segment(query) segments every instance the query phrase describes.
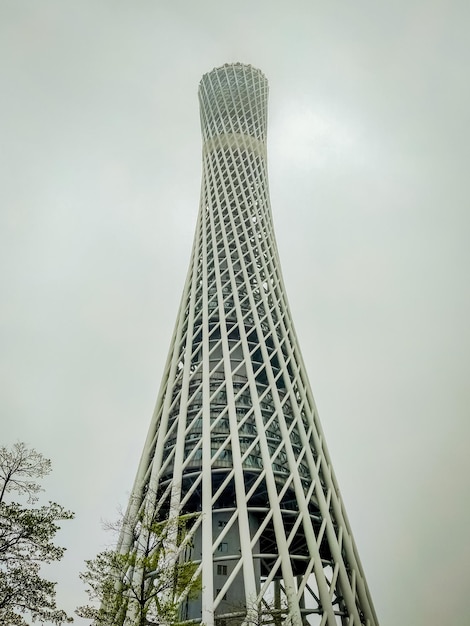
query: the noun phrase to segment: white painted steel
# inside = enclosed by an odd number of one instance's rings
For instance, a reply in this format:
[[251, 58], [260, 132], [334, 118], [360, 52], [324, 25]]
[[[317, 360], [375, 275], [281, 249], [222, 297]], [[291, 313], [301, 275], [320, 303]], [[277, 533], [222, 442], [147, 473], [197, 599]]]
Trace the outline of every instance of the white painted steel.
[[378, 624], [328, 455], [285, 294], [271, 216], [266, 164], [267, 82], [262, 72], [250, 66], [230, 63], [203, 76], [199, 90], [203, 147], [203, 170], [200, 208], [190, 265], [160, 392], [142, 457], [119, 546], [122, 551], [139, 550], [138, 512], [156, 510], [162, 519], [186, 512], [199, 513], [190, 532], [193, 547], [190, 558], [200, 564], [202, 590], [200, 599], [181, 602], [181, 619], [221, 626], [259, 622], [338, 625]]

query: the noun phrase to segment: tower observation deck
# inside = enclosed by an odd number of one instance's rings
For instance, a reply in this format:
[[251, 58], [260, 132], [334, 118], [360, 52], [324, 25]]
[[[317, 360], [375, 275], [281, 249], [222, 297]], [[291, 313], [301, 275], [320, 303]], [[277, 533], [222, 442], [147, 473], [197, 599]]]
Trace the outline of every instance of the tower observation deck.
[[196, 564], [202, 587], [197, 599], [181, 598], [180, 621], [221, 626], [264, 623], [304, 625], [374, 626], [378, 623], [330, 461], [287, 302], [273, 227], [268, 188], [266, 149], [268, 83], [262, 72], [250, 66], [235, 63], [222, 66], [204, 75], [199, 86], [203, 167], [200, 206], [190, 264], [156, 407], [145, 444], [119, 545], [121, 552], [141, 550], [139, 512], [154, 511], [162, 521], [175, 515], [194, 514], [190, 528], [191, 542], [185, 556]]

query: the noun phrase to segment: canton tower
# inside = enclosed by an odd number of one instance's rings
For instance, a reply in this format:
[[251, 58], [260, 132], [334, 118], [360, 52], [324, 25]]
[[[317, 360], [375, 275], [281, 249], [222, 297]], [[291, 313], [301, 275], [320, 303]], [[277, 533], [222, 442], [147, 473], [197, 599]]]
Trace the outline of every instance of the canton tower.
[[181, 599], [180, 622], [219, 626], [267, 624], [377, 626], [377, 620], [324, 439], [287, 302], [273, 227], [268, 189], [266, 140], [268, 83], [262, 72], [250, 66], [237, 63], [221, 66], [204, 75], [199, 86], [203, 167], [200, 206], [190, 264], [156, 407], [142, 455], [119, 545], [121, 552], [140, 552], [142, 526], [138, 511], [154, 511], [162, 521], [175, 515], [194, 514], [190, 543], [183, 558], [193, 561], [201, 578], [201, 591], [196, 599]]

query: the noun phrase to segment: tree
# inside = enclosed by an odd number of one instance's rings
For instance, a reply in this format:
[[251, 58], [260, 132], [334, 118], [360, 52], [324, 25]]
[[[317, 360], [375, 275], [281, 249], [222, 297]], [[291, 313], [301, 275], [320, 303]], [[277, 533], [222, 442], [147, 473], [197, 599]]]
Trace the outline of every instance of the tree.
[[[73, 514], [54, 502], [37, 507], [38, 493], [43, 490], [37, 481], [51, 472], [51, 462], [38, 452], [22, 443], [15, 443], [10, 451], [4, 446], [0, 447], [0, 624], [20, 626], [26, 626], [28, 616], [34, 621], [50, 622], [57, 624], [73, 621], [65, 612], [57, 608], [55, 598], [55, 583], [42, 578], [40, 570], [42, 564], [60, 560], [66, 549], [53, 544], [53, 539], [59, 527], [57, 521], [73, 519]], [[7, 501], [12, 493], [22, 497], [27, 503]]]
[[86, 561], [86, 571], [79, 576], [88, 587], [87, 592], [91, 600], [98, 602], [100, 606], [87, 605], [77, 608], [76, 612], [79, 616], [93, 620], [94, 626], [122, 626], [129, 611], [133, 613], [133, 624], [140, 626], [147, 626], [158, 623], [173, 624], [176, 620], [180, 602], [183, 597], [195, 597], [201, 589], [200, 579], [196, 574], [197, 566], [194, 562], [184, 560], [183, 555], [189, 544], [188, 525], [194, 519], [195, 515], [182, 515], [169, 520], [157, 521], [157, 513], [150, 515], [141, 514], [137, 524], [132, 526], [135, 530], [135, 540], [131, 551], [124, 553], [114, 550], [109, 550], [99, 553], [95, 559]]

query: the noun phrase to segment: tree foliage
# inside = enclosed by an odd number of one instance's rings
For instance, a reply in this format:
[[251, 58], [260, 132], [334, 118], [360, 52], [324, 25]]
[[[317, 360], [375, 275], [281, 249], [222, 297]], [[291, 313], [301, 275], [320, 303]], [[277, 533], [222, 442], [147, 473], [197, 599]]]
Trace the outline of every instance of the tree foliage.
[[79, 616], [93, 620], [94, 626], [124, 625], [126, 614], [133, 613], [133, 623], [142, 626], [165, 623], [172, 625], [176, 620], [181, 597], [194, 597], [200, 590], [200, 578], [195, 576], [197, 565], [191, 561], [185, 561], [182, 557], [187, 544], [187, 524], [195, 517], [190, 515], [164, 521], [147, 520], [145, 515], [141, 515], [134, 526], [135, 540], [131, 551], [125, 553], [109, 550], [99, 553], [95, 559], [86, 561], [86, 571], [79, 575], [88, 588], [87, 592], [91, 600], [98, 602], [100, 606], [87, 605], [78, 608], [76, 612]]
[[[10, 450], [5, 447], [0, 447], [0, 624], [15, 626], [25, 626], [29, 618], [33, 621], [50, 622], [57, 624], [73, 621], [65, 612], [57, 608], [55, 598], [55, 584], [41, 577], [41, 565], [62, 559], [65, 549], [54, 544], [53, 539], [60, 527], [57, 522], [71, 519], [74, 514], [53, 502], [37, 507], [38, 493], [43, 490], [37, 481], [51, 472], [51, 463], [43, 455], [21, 443], [17, 443]], [[22, 497], [27, 503], [11, 501], [11, 494]]]

